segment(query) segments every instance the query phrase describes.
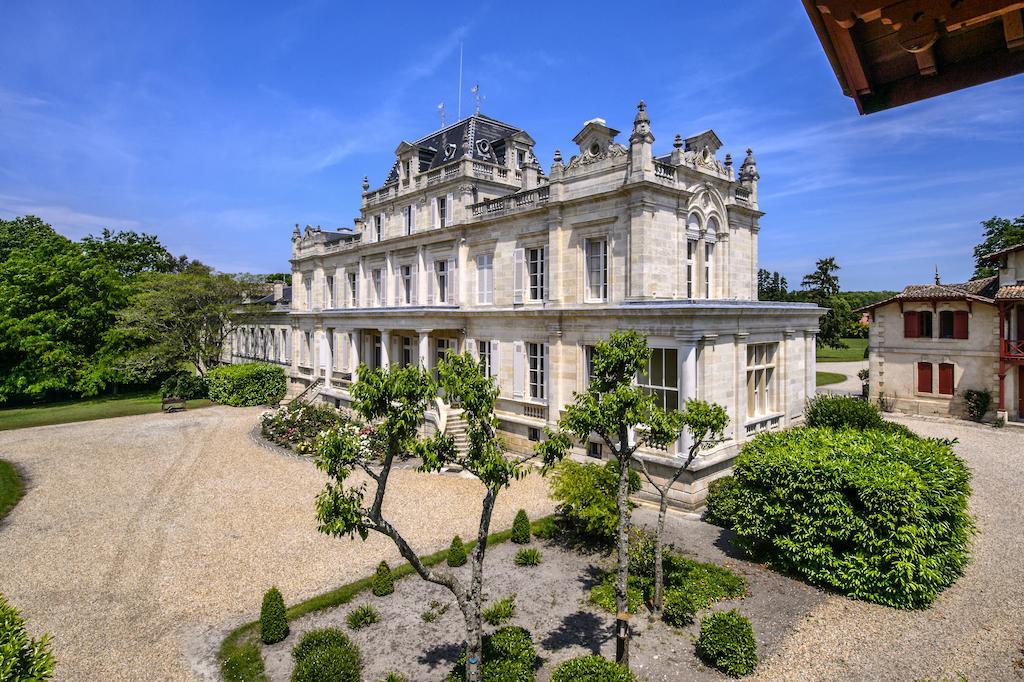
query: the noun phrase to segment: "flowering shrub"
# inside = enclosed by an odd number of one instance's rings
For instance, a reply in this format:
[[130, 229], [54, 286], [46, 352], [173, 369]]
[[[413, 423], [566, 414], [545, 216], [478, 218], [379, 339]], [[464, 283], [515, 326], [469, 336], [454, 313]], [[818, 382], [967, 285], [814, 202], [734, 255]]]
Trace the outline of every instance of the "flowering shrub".
[[333, 428], [351, 424], [351, 417], [349, 413], [324, 403], [312, 404], [295, 402], [262, 416], [261, 429], [263, 437], [280, 446], [292, 449], [301, 454], [312, 454], [312, 443], [320, 433]]

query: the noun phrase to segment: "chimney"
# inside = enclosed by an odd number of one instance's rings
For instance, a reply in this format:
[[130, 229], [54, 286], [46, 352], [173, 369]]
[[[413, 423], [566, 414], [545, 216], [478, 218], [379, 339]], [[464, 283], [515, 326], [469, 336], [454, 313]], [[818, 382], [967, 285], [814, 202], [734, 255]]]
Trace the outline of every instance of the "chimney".
[[274, 297], [274, 303], [279, 302], [283, 297], [283, 293], [284, 283], [282, 282], [278, 281], [274, 283], [273, 291]]

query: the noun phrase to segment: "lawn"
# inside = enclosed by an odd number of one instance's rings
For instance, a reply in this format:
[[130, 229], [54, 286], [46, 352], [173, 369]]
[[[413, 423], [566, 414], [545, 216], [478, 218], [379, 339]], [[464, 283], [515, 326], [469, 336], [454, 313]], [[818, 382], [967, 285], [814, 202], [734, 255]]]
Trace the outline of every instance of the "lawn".
[[0, 521], [12, 509], [24, 493], [24, 488], [21, 480], [14, 466], [5, 460], [0, 460]]
[[[0, 430], [6, 430], [92, 420], [97, 419], [153, 413], [159, 412], [161, 408], [161, 401], [159, 393], [149, 393], [71, 401], [26, 407], [9, 408], [0, 410]], [[211, 403], [207, 400], [194, 400], [188, 402], [188, 409], [207, 406]]]
[[839, 383], [845, 380], [847, 377], [843, 374], [832, 372], [824, 372], [818, 371], [816, 374], [816, 386], [824, 386]]
[[837, 349], [819, 346], [817, 350], [816, 356], [817, 362], [838, 362], [859, 361], [864, 359], [864, 354], [868, 341], [867, 339], [846, 338], [841, 340], [849, 347], [844, 349]]

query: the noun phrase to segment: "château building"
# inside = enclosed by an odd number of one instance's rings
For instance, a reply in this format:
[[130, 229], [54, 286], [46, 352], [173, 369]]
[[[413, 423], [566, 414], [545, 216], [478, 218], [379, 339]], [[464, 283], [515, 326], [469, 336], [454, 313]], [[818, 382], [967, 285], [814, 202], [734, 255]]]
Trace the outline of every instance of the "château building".
[[[575, 151], [566, 161], [557, 150], [546, 174], [534, 154], [534, 141], [527, 132], [478, 113], [412, 142], [401, 142], [382, 185], [372, 189], [364, 177], [361, 210], [352, 229], [295, 228], [291, 246], [292, 288], [269, 298], [279, 306], [262, 324], [243, 330], [231, 342], [234, 360], [266, 359], [286, 365], [294, 394], [311, 386], [321, 399], [345, 405], [360, 362], [372, 367], [418, 363], [430, 369], [448, 352], [474, 353], [501, 388], [497, 407], [501, 431], [511, 451], [527, 452], [588, 380], [593, 344], [620, 328], [645, 333], [653, 350], [649, 371], [636, 379], [667, 408], [681, 407], [688, 398], [699, 398], [725, 405], [731, 418], [726, 441], [695, 463], [695, 474], [680, 483], [676, 504], [699, 506], [709, 480], [727, 471], [741, 443], [760, 431], [782, 428], [802, 419], [805, 402], [815, 392], [815, 340], [820, 309], [812, 305], [757, 301], [756, 276], [759, 233], [758, 170], [751, 150], [737, 170], [729, 154], [719, 160], [721, 142], [712, 130], [684, 139], [677, 134], [669, 154], [656, 155], [648, 112], [641, 101], [626, 146], [616, 141], [619, 133], [600, 119], [588, 120], [573, 139]], [[438, 429], [458, 429], [458, 418], [440, 401], [428, 417]], [[644, 453], [655, 472], [686, 446], [681, 442], [669, 451]], [[605, 457], [602, 444], [594, 441], [578, 449], [579, 456]]]

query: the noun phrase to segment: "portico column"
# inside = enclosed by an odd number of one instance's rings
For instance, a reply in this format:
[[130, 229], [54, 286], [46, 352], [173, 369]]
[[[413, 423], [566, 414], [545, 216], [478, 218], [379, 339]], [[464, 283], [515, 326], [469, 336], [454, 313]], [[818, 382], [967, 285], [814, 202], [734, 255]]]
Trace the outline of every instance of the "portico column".
[[561, 377], [563, 366], [563, 331], [559, 328], [549, 328], [549, 350], [545, 372], [547, 386], [548, 408], [547, 421], [549, 426], [554, 428], [557, 423], [565, 399]]
[[[677, 345], [679, 388], [679, 409], [684, 410], [686, 401], [697, 398], [697, 342], [699, 337], [694, 334], [676, 334]], [[687, 454], [692, 444], [692, 436], [688, 430], [684, 430], [678, 444], [682, 455]]]
[[816, 340], [817, 328], [809, 328], [805, 330], [805, 390], [806, 400], [809, 401], [815, 397], [816, 393]]
[[391, 334], [390, 330], [381, 330], [381, 367], [387, 369], [390, 364], [390, 352]]
[[429, 369], [429, 339], [430, 329], [421, 329], [416, 330], [418, 335], [418, 362], [421, 369]]
[[359, 330], [353, 330], [349, 332], [350, 338], [350, 364], [351, 380], [354, 384], [358, 379], [358, 368], [360, 363], [361, 337]]
[[326, 363], [324, 369], [324, 382], [327, 389], [331, 388], [332, 382], [332, 376], [334, 364], [334, 345], [335, 341], [333, 328], [326, 328], [323, 330], [326, 353]]

